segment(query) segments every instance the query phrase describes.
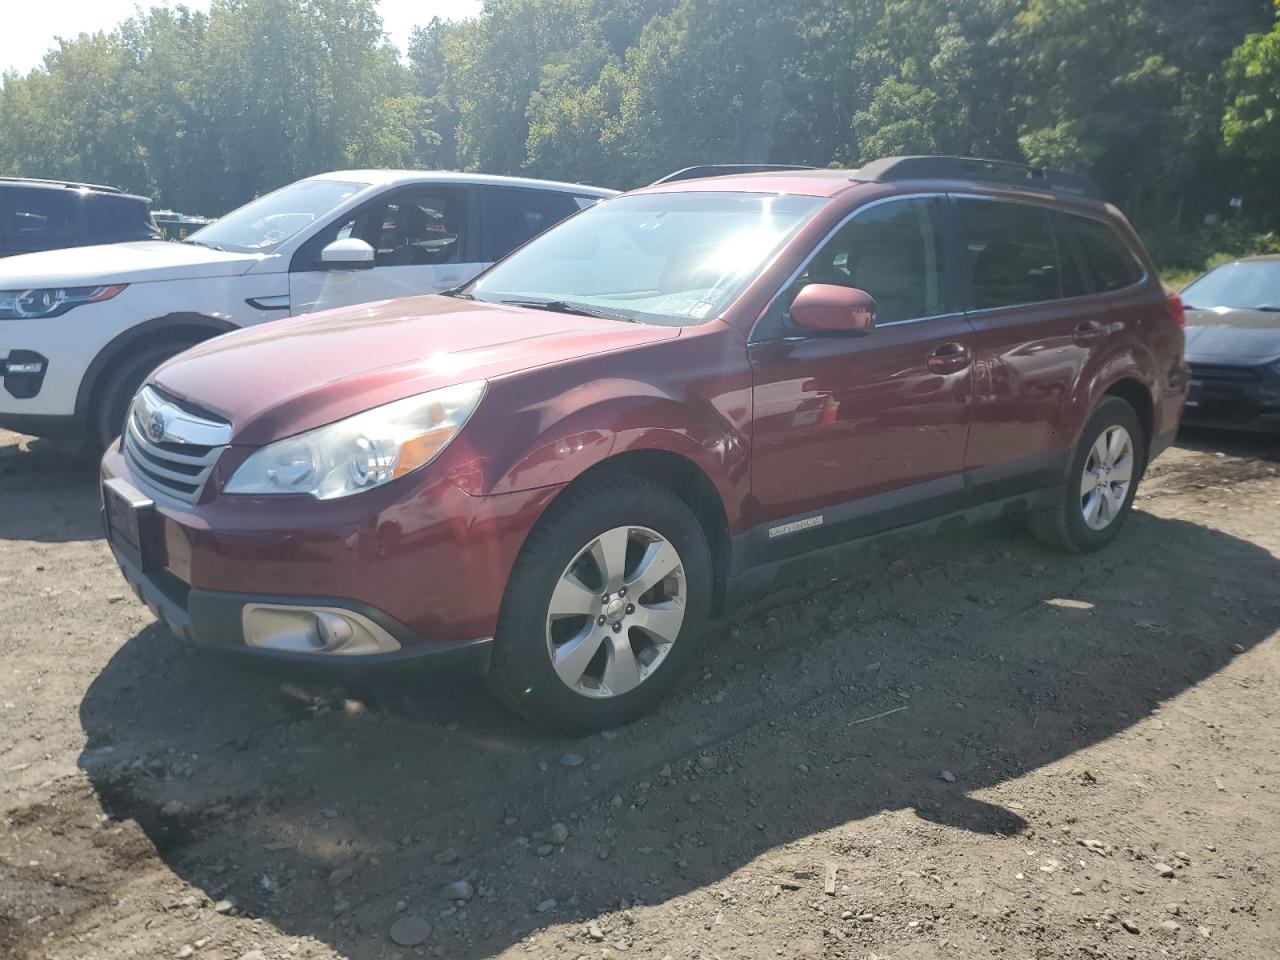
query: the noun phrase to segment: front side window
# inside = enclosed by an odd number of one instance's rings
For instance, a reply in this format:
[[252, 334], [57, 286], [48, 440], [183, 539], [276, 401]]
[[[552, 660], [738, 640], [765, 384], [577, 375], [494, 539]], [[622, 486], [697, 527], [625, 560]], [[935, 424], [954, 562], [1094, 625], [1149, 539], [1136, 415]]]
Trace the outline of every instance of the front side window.
[[303, 180], [277, 190], [245, 205], [191, 235], [185, 242], [207, 245], [235, 252], [269, 253], [300, 231], [329, 214], [333, 209], [366, 187], [364, 183], [324, 180]]
[[884, 325], [945, 314], [945, 261], [940, 198], [914, 198], [878, 203], [854, 214], [809, 260], [798, 277], [777, 300], [762, 324], [771, 333], [791, 328], [787, 311], [798, 292], [809, 284], [830, 284], [861, 289], [872, 297], [876, 305], [876, 324]]
[[1138, 282], [1146, 271], [1128, 245], [1113, 228], [1102, 222], [1090, 218], [1067, 214], [1066, 218], [1074, 233], [1075, 239], [1098, 292], [1110, 292], [1122, 289]]
[[988, 309], [1038, 303], [1062, 298], [1063, 292], [1060, 261], [1049, 209], [1029, 204], [956, 197], [955, 202], [961, 234], [962, 278], [967, 278], [970, 291], [968, 309]]
[[423, 187], [397, 192], [376, 214], [367, 238], [376, 251], [376, 263], [380, 266], [422, 266], [461, 262], [466, 220], [466, 190]]
[[703, 323], [717, 316], [740, 295], [774, 254], [828, 200], [806, 196], [729, 192], [682, 192], [622, 196], [599, 203], [540, 235], [459, 292], [483, 301], [550, 305], [654, 324], [685, 325]]

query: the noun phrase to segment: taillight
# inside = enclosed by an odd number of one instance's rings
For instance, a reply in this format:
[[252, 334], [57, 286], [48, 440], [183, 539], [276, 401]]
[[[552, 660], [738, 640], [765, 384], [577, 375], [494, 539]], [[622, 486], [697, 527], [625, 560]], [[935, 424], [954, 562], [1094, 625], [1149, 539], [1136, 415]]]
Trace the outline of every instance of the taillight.
[[1167, 310], [1171, 318], [1177, 326], [1181, 327], [1185, 326], [1185, 310], [1184, 305], [1178, 293], [1174, 292], [1168, 294], [1166, 301]]

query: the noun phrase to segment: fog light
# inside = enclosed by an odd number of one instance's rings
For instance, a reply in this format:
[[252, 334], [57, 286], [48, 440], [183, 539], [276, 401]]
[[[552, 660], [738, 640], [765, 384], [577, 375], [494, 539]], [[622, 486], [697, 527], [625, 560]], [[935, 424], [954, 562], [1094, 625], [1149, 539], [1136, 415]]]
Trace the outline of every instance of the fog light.
[[7, 374], [14, 375], [33, 375], [41, 373], [44, 369], [44, 362], [11, 363], [7, 363], [6, 370]]
[[245, 643], [250, 646], [289, 652], [325, 655], [357, 656], [391, 652], [400, 649], [400, 644], [385, 629], [359, 613], [341, 608], [293, 606], [269, 604], [248, 604], [243, 608], [242, 621]]

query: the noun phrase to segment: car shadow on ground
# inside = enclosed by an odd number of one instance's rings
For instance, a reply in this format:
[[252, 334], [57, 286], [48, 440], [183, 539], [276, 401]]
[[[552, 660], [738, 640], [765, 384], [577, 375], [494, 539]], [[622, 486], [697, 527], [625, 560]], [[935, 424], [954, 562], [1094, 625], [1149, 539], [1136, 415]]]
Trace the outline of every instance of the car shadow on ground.
[[56, 543], [96, 539], [103, 534], [98, 518], [97, 458], [86, 453], [82, 445], [63, 441], [23, 438], [0, 431], [0, 540], [25, 540]]
[[1253, 433], [1187, 426], [1180, 429], [1177, 436], [1177, 446], [1190, 450], [1209, 453], [1224, 453], [1229, 455], [1269, 461], [1280, 462], [1280, 434]]
[[[656, 714], [610, 735], [568, 740], [535, 732], [496, 708], [479, 681], [401, 677], [372, 683], [286, 680], [187, 649], [153, 626], [126, 642], [88, 689], [80, 709], [88, 744], [81, 761], [112, 818], [136, 818], [168, 867], [213, 900], [230, 899], [236, 912], [265, 919], [287, 935], [315, 937], [354, 959], [388, 956], [388, 928], [398, 916], [419, 915], [433, 926], [424, 946], [450, 959], [489, 957], [552, 923], [580, 923], [626, 903], [659, 903], [724, 879], [782, 844], [837, 827], [852, 859], [881, 842], [859, 823], [883, 811], [910, 810], [923, 819], [982, 834], [1014, 834], [1026, 827], [1021, 813], [983, 798], [982, 793], [1114, 736], [1227, 665], [1280, 627], [1280, 560], [1253, 544], [1203, 526], [1136, 513], [1118, 542], [1086, 558], [1050, 553], [999, 526], [883, 549], [821, 580], [781, 595], [712, 634], [698, 670]], [[477, 891], [470, 903], [451, 903], [441, 889], [464, 879]], [[1127, 777], [1125, 770], [1080, 772], [1074, 778], [1082, 791], [1090, 777]]]

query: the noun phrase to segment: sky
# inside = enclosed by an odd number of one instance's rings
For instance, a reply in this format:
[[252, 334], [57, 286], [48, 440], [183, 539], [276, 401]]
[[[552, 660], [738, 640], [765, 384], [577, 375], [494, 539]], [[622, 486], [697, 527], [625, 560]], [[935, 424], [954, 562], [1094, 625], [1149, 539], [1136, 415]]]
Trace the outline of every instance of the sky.
[[[56, 45], [56, 37], [72, 39], [79, 34], [109, 30], [141, 9], [157, 6], [174, 6], [173, 0], [39, 0], [33, 4], [25, 0], [0, 0], [0, 72], [14, 70], [25, 73], [40, 63], [45, 53]], [[434, 15], [445, 19], [459, 19], [475, 15], [480, 9], [482, 0], [378, 0], [384, 26], [392, 41], [404, 54], [413, 26], [426, 25]], [[207, 11], [211, 0], [186, 0], [185, 5], [193, 9]]]

